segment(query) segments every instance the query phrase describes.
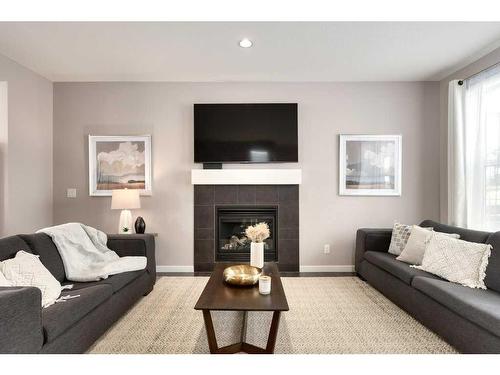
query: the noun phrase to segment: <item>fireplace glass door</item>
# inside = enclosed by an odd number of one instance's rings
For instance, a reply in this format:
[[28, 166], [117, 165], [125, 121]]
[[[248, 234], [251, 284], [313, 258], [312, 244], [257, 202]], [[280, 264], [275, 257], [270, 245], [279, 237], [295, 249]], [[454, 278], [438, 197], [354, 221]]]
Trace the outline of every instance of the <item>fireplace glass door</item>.
[[277, 207], [218, 207], [216, 210], [216, 237], [215, 241], [216, 253], [216, 261], [240, 262], [249, 262], [250, 258], [250, 245], [251, 241], [245, 236], [245, 231], [248, 226], [263, 222], [268, 224], [270, 231], [270, 237], [264, 241], [264, 257], [265, 261], [277, 261], [277, 243], [276, 239], [277, 221]]

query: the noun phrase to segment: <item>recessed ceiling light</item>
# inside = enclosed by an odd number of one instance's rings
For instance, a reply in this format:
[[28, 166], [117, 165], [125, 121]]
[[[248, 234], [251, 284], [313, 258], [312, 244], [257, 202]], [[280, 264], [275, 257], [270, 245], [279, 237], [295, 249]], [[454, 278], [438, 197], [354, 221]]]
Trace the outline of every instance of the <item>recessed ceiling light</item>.
[[239, 43], [239, 46], [243, 48], [247, 48], [251, 47], [253, 43], [252, 42], [250, 39], [246, 38], [242, 39]]

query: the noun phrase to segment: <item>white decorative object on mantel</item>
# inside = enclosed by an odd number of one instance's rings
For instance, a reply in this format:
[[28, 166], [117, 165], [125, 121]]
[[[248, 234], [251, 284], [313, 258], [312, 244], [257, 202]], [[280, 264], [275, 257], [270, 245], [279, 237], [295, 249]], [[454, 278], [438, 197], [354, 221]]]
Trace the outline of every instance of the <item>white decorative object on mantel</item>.
[[251, 242], [251, 248], [250, 265], [254, 267], [262, 268], [264, 264], [264, 243], [262, 242]]
[[301, 169], [192, 169], [191, 174], [191, 181], [193, 185], [297, 185], [302, 183], [302, 173]]

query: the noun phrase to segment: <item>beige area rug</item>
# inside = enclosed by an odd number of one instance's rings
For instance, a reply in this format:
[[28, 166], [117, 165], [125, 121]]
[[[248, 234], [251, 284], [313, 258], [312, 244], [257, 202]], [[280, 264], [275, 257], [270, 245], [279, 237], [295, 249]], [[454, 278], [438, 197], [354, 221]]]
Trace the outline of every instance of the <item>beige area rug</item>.
[[[282, 315], [276, 347], [276, 353], [293, 353], [297, 354], [324, 353], [456, 353], [454, 349], [366, 283], [355, 277], [301, 277], [297, 278], [282, 278], [290, 309]], [[193, 308], [207, 281], [208, 277], [161, 277], [150, 294], [141, 300], [94, 344], [88, 353], [166, 353], [170, 354], [209, 353], [202, 313]], [[239, 341], [241, 318], [241, 313], [235, 312], [212, 312], [219, 347]], [[270, 325], [272, 313], [264, 312], [253, 312], [248, 315], [247, 342], [264, 347]]]

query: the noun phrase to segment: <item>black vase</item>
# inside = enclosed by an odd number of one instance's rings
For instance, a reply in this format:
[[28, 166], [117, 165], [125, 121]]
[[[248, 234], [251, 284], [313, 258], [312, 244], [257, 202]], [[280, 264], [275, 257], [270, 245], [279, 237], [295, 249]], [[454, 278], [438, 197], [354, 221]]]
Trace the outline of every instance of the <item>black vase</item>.
[[145, 233], [146, 225], [144, 219], [140, 216], [138, 216], [135, 222], [135, 231], [137, 234], [141, 234]]

